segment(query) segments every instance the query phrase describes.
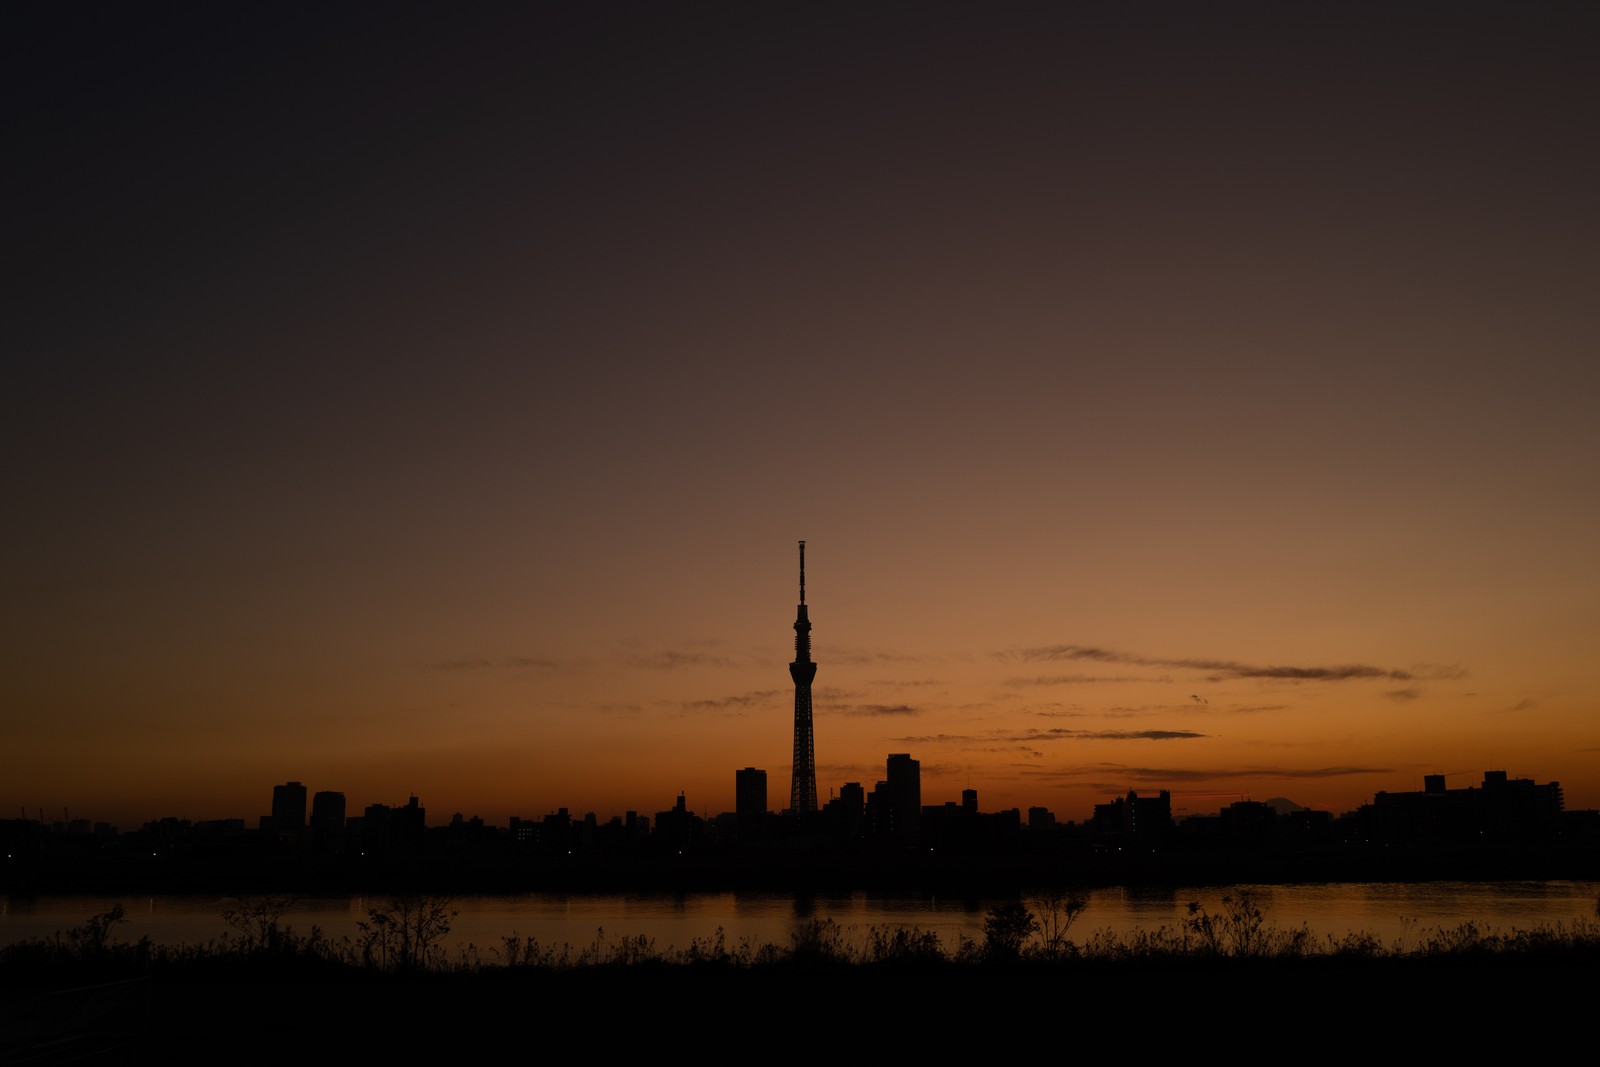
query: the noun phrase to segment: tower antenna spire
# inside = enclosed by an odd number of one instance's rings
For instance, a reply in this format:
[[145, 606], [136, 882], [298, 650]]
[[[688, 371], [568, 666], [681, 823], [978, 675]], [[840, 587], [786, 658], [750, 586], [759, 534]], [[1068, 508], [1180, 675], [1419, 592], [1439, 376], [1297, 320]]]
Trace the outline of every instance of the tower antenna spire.
[[795, 660], [788, 666], [795, 686], [794, 752], [793, 758], [790, 809], [797, 817], [805, 818], [814, 815], [818, 809], [813, 736], [811, 687], [817, 667], [811, 658], [810, 635], [811, 625], [805, 600], [805, 580], [804, 563], [805, 541], [799, 542], [800, 564], [800, 598], [795, 624]]

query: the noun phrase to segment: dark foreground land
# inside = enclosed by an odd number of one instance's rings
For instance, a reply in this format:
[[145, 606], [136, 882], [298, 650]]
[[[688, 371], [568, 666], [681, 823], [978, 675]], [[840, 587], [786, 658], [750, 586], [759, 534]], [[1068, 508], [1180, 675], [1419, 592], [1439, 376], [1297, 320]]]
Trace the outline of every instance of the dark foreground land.
[[1595, 960], [1495, 961], [1225, 961], [1097, 964], [1057, 967], [799, 967], [750, 973], [646, 967], [559, 972], [343, 977], [209, 973], [165, 974], [117, 987], [85, 988], [23, 998], [7, 988], [3, 1062], [222, 1062], [330, 1052], [420, 1060], [656, 1057], [674, 1063], [687, 1056], [775, 1055], [780, 1062], [894, 1054], [1063, 1058], [1194, 1057], [1300, 1058], [1315, 1052], [1424, 1055], [1551, 1050], [1593, 1033]]
[[796, 934], [791, 945], [729, 948], [718, 942], [660, 954], [643, 938], [594, 951], [511, 942], [486, 955], [433, 953], [408, 911], [410, 942], [390, 937], [329, 943], [275, 929], [268, 911], [257, 912], [259, 937], [230, 945], [170, 948], [116, 942], [109, 914], [61, 937], [0, 948], [0, 1063], [131, 1062], [269, 1062], [267, 1057], [360, 1056], [402, 1062], [500, 1060], [775, 1058], [779, 1063], [907, 1056], [982, 1058], [1311, 1060], [1356, 1054], [1419, 1057], [1554, 1054], [1588, 1055], [1600, 985], [1600, 922], [1497, 934], [1466, 924], [1399, 947], [1359, 935], [1323, 944], [1267, 924], [1248, 897], [1155, 935], [1065, 937], [1072, 898], [1053, 898], [1038, 912], [1004, 904], [991, 909], [983, 941], [950, 949], [916, 929], [882, 929], [865, 949], [846, 946], [832, 923], [820, 920]]

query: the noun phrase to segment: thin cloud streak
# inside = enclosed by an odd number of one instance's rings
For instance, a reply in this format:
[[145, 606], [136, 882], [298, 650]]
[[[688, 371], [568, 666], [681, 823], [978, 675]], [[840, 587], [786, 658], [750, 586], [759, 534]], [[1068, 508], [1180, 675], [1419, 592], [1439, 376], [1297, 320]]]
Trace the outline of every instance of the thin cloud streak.
[[828, 661], [855, 666], [937, 661], [941, 657], [887, 652], [872, 650], [830, 649], [827, 654]]
[[1031, 777], [1077, 782], [1112, 778], [1147, 783], [1184, 782], [1188, 783], [1252, 778], [1261, 779], [1317, 780], [1398, 773], [1391, 767], [1353, 766], [1335, 766], [1312, 768], [1259, 767], [1211, 768], [1132, 767], [1108, 764], [1094, 764], [1068, 768], [1028, 769]]
[[1001, 684], [1008, 687], [1021, 687], [1082, 684], [1169, 683], [1174, 680], [1168, 676], [1151, 677], [1131, 676], [1102, 676], [1078, 674], [1076, 675], [1053, 675], [1030, 677], [1016, 677], [1004, 679]]
[[1417, 676], [1409, 671], [1358, 664], [1349, 664], [1324, 667], [1284, 666], [1259, 666], [1229, 660], [1149, 657], [1089, 646], [1055, 645], [1021, 650], [1020, 655], [1024, 661], [1085, 661], [1204, 671], [1210, 673], [1207, 680], [1242, 679], [1258, 679], [1292, 681], [1339, 681], [1373, 679], [1412, 681]]
[[1429, 664], [1418, 664], [1411, 668], [1412, 675], [1421, 680], [1458, 680], [1466, 677], [1468, 673], [1466, 669], [1456, 664], [1439, 665]]
[[706, 653], [687, 653], [669, 650], [653, 653], [628, 655], [625, 661], [632, 667], [648, 670], [662, 670], [666, 671], [709, 666], [728, 668], [734, 668], [740, 666], [738, 662], [728, 657]]
[[721, 710], [733, 708], [746, 708], [771, 702], [784, 694], [782, 690], [762, 690], [726, 697], [684, 701], [679, 702], [680, 709], [686, 712], [700, 710]]
[[946, 734], [907, 736], [894, 739], [898, 744], [1029, 744], [1067, 740], [1187, 740], [1208, 738], [1212, 735], [1186, 730], [1080, 730], [1064, 728], [1015, 732], [996, 732], [983, 735], [958, 735]]

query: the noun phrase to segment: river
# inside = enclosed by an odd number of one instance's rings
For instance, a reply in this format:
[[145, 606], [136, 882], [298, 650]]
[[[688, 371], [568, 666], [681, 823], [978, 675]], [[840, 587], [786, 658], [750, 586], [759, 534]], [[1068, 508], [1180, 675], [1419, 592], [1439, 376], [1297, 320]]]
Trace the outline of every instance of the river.
[[[471, 944], [490, 960], [508, 935], [536, 939], [540, 945], [583, 947], [643, 936], [661, 950], [687, 948], [692, 940], [711, 940], [720, 928], [730, 948], [744, 943], [788, 946], [795, 931], [817, 920], [832, 920], [847, 943], [862, 945], [873, 927], [911, 927], [936, 933], [947, 952], [965, 939], [981, 941], [984, 915], [994, 900], [858, 894], [801, 898], [782, 894], [726, 892], [678, 895], [584, 894], [464, 895], [453, 899], [448, 948], [453, 954]], [[1596, 921], [1600, 881], [1522, 882], [1339, 883], [1161, 889], [1102, 888], [1086, 891], [1088, 903], [1069, 933], [1078, 943], [1099, 930], [1118, 935], [1181, 926], [1193, 901], [1216, 914], [1223, 898], [1249, 893], [1265, 913], [1267, 924], [1281, 929], [1309, 927], [1318, 943], [1355, 932], [1370, 933], [1386, 946], [1413, 943], [1431, 929], [1449, 930], [1468, 922], [1498, 932]], [[85, 897], [0, 898], [0, 944], [55, 935], [121, 904], [127, 921], [117, 928], [116, 937], [129, 942], [146, 936], [161, 944], [202, 944], [220, 939], [229, 931], [222, 912], [240, 907], [239, 898], [205, 896]], [[314, 924], [330, 939], [354, 935], [369, 909], [387, 904], [385, 896], [292, 899], [279, 921], [306, 935]]]

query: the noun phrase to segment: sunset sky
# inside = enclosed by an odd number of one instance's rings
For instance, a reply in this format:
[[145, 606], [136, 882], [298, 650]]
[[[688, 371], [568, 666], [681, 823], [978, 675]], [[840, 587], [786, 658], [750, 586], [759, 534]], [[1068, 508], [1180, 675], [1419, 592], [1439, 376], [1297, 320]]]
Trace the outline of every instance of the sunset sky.
[[1042, 805], [1071, 820], [1127, 789], [1172, 791], [1175, 813], [1279, 796], [1337, 813], [1440, 772], [1461, 788], [1491, 769], [1564, 784], [1568, 808], [1600, 807], [1600, 19], [1589, 5], [1448, 4], [404, 4], [335, 11], [289, 5], [44, 5], [2, 17], [8, 111], [0, 619], [0, 796], [4, 816], [258, 818], [279, 781], [345, 792], [352, 809], [419, 796], [432, 821], [576, 811], [731, 810], [736, 767], [765, 767], [774, 809], [789, 796], [797, 539], [807, 540], [819, 795], [881, 778], [891, 751], [920, 758], [925, 804], [977, 789], [984, 810]]

